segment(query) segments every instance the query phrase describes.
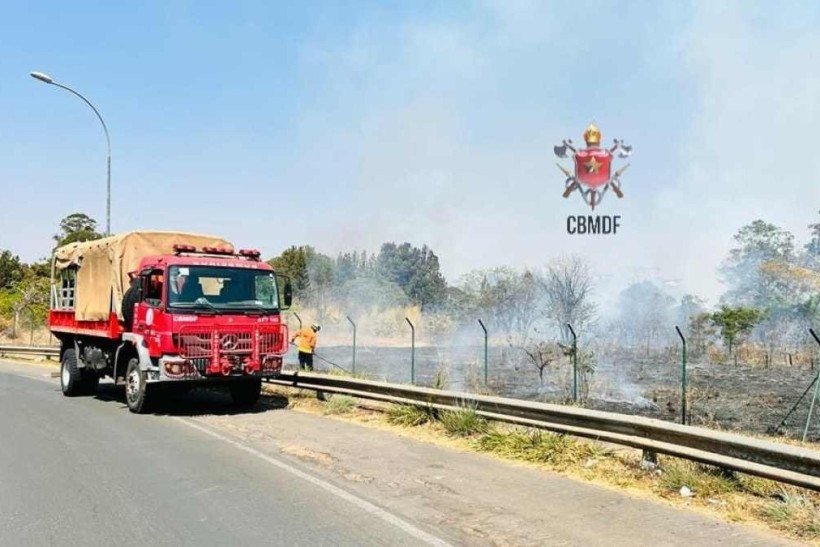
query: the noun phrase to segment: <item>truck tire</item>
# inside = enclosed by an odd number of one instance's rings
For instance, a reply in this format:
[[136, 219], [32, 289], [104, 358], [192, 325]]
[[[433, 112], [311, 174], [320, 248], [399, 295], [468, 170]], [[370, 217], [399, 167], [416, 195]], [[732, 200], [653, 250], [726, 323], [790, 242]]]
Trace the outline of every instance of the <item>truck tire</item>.
[[131, 412], [139, 414], [144, 413], [148, 411], [147, 397], [148, 393], [148, 388], [144, 371], [140, 369], [138, 358], [131, 358], [128, 363], [125, 376], [125, 394], [128, 407]]
[[249, 408], [253, 407], [259, 400], [261, 393], [261, 379], [255, 378], [232, 382], [229, 387], [231, 396], [233, 401], [237, 406]]
[[122, 307], [122, 313], [124, 326], [126, 331], [131, 331], [133, 326], [134, 312], [134, 307], [139, 301], [140, 293], [138, 283], [133, 283], [126, 291], [123, 296]]
[[64, 396], [70, 397], [74, 397], [82, 394], [83, 390], [83, 379], [77, 363], [77, 358], [76, 351], [72, 348], [64, 351], [61, 361], [61, 372], [60, 376], [61, 382], [61, 389]]

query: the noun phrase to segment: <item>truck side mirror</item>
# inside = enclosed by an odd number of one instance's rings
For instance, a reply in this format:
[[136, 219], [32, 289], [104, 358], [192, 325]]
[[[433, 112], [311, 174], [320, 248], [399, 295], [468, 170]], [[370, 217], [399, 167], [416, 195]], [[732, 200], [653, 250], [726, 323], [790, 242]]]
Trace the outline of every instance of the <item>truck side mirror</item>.
[[142, 296], [144, 292], [144, 287], [146, 280], [146, 278], [140, 275], [135, 275], [131, 280], [130, 286], [138, 296], [136, 297], [135, 302], [139, 302], [142, 301]]
[[284, 292], [284, 296], [283, 298], [285, 307], [290, 307], [292, 303], [292, 299], [293, 295], [292, 286], [289, 280], [285, 283]]
[[284, 275], [276, 274], [277, 287], [279, 287], [279, 291], [280, 309], [287, 309], [291, 306], [293, 297], [293, 288], [289, 277]]

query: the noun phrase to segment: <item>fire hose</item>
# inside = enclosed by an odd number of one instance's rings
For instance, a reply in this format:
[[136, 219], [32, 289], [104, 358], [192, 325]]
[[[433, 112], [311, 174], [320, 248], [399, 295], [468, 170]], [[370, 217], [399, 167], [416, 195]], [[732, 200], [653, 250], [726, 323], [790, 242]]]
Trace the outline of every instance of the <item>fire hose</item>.
[[[314, 351], [313, 355], [320, 360], [341, 370], [352, 374], [351, 371], [323, 357]], [[291, 346], [298, 347], [292, 340], [290, 343]]]

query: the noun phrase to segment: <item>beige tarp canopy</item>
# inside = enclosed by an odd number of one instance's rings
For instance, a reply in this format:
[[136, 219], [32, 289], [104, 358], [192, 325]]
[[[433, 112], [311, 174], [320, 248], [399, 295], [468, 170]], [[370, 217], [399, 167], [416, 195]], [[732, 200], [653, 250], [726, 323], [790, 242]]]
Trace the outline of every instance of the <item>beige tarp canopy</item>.
[[112, 305], [118, 316], [122, 320], [121, 306], [123, 294], [129, 285], [128, 273], [138, 269], [141, 258], [151, 255], [172, 254], [174, 244], [195, 246], [199, 250], [207, 246], [226, 248], [233, 250], [233, 245], [224, 239], [213, 236], [174, 232], [129, 232], [92, 241], [68, 244], [55, 250], [55, 267], [58, 271], [73, 267], [79, 267], [76, 278], [75, 309], [75, 319], [84, 321], [107, 320]]

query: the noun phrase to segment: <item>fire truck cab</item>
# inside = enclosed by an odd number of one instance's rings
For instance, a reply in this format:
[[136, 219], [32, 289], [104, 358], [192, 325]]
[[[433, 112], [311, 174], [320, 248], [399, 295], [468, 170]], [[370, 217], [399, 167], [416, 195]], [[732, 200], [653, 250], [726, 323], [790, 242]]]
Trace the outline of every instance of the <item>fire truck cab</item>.
[[149, 402], [163, 389], [218, 385], [226, 386], [237, 404], [251, 406], [259, 399], [262, 379], [277, 376], [281, 372], [283, 356], [288, 350], [288, 332], [280, 314], [291, 305], [292, 291], [288, 278], [276, 274], [270, 266], [261, 260], [259, 251], [244, 249], [236, 252], [230, 242], [210, 236], [165, 232], [133, 232], [58, 248], [54, 253], [49, 328], [61, 344], [61, 388], [66, 397], [95, 394], [100, 378], [107, 376], [124, 385], [128, 409], [139, 414], [149, 409]]

